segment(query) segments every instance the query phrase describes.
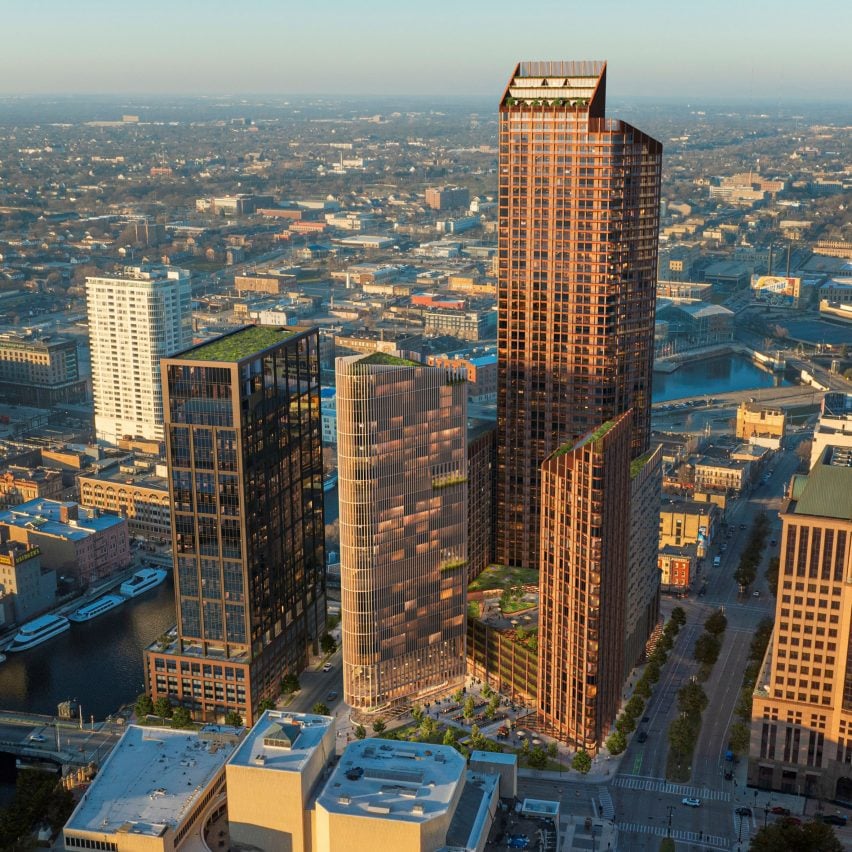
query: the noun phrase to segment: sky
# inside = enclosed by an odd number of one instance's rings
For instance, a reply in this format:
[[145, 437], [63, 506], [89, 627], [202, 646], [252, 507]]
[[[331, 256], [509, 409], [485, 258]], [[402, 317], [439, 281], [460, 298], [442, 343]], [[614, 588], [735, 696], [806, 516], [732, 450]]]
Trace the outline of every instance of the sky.
[[0, 45], [0, 95], [55, 94], [126, 94], [433, 95], [499, 97], [517, 61], [539, 59], [607, 59], [608, 93], [612, 97], [788, 101], [817, 100], [852, 101], [852, 2], [845, 0], [595, 0], [305, 0], [7, 0], [0, 0], [4, 32]]

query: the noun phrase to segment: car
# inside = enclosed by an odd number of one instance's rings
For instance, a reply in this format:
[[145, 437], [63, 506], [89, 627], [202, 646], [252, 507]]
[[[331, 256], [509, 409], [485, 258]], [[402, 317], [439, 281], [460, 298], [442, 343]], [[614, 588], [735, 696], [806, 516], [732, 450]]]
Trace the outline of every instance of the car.
[[727, 543], [723, 542], [720, 546], [719, 551], [720, 549], [720, 553], [724, 553], [727, 549]]
[[752, 817], [752, 811], [750, 807], [739, 807], [734, 811], [737, 815], [745, 817]]
[[640, 730], [637, 736], [637, 740], [639, 743], [643, 743], [647, 741], [648, 737], [648, 733], [644, 730]]
[[693, 807], [701, 807], [701, 800], [697, 798], [689, 797], [683, 797], [682, 800], [682, 804], [686, 806]]
[[323, 665], [322, 670], [324, 672], [330, 672], [332, 669], [332, 665], [329, 663], [327, 663]]
[[741, 529], [739, 530], [745, 530], [747, 527], [745, 523], [741, 523], [739, 528]]
[[801, 825], [803, 821], [799, 818], [794, 816], [787, 815], [782, 818], [781, 822], [790, 825]]
[[786, 816], [790, 816], [790, 811], [788, 808], [781, 806], [774, 806], [770, 808], [770, 813], [778, 815]]
[[753, 597], [758, 598], [760, 597], [760, 592], [757, 590], [755, 590], [752, 594]]
[[837, 826], [845, 826], [848, 820], [847, 816], [840, 814], [824, 814], [816, 816], [818, 820], [824, 823]]
[[336, 691], [331, 691], [327, 694], [326, 699], [329, 701], [333, 701], [337, 699], [338, 697], [338, 692]]
[[42, 743], [46, 741], [46, 739], [42, 734], [33, 734], [29, 735], [28, 739], [32, 742]]

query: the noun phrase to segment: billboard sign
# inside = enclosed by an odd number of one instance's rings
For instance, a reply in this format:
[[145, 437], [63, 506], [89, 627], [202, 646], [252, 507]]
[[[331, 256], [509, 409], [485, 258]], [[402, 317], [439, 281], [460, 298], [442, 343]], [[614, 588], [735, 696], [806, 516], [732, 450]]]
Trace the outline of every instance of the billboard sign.
[[759, 302], [774, 305], [793, 306], [797, 305], [800, 293], [801, 279], [796, 277], [770, 276], [755, 276], [751, 279], [751, 287], [753, 298]]

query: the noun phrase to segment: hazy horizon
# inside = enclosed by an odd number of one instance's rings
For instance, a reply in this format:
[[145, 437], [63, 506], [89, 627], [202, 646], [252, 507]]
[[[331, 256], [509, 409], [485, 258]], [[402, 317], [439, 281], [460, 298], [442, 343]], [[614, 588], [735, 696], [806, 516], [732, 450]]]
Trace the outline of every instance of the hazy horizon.
[[0, 96], [178, 96], [375, 97], [382, 96], [499, 98], [516, 62], [528, 59], [607, 59], [609, 96], [688, 101], [849, 102], [852, 58], [846, 39], [852, 27], [852, 10], [842, 0], [819, 0], [806, 8], [786, 2], [720, 0], [701, 6], [661, 0], [635, 4], [626, 0], [600, 0], [595, 5], [543, 0], [522, 9], [503, 0], [401, 5], [387, 0], [374, 0], [368, 7], [319, 1], [307, 6], [287, 0], [246, 0], [238, 7], [220, 0], [135, 4], [97, 0], [31, 0], [4, 10], [5, 45], [0, 61]]

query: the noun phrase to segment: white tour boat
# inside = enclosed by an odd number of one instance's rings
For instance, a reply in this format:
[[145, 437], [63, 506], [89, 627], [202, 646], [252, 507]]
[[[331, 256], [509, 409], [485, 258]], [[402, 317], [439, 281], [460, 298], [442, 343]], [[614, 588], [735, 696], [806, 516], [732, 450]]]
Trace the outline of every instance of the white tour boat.
[[100, 598], [93, 602], [79, 608], [68, 616], [69, 620], [77, 623], [81, 623], [89, 621], [123, 604], [127, 600], [123, 596], [116, 594], [110, 594]]
[[66, 617], [49, 614], [40, 617], [22, 626], [6, 650], [12, 652], [24, 651], [36, 646], [70, 629], [70, 623]]
[[131, 598], [139, 595], [161, 584], [165, 579], [167, 575], [167, 571], [161, 569], [147, 568], [143, 568], [138, 571], [128, 580], [121, 584], [119, 591], [123, 595]]

